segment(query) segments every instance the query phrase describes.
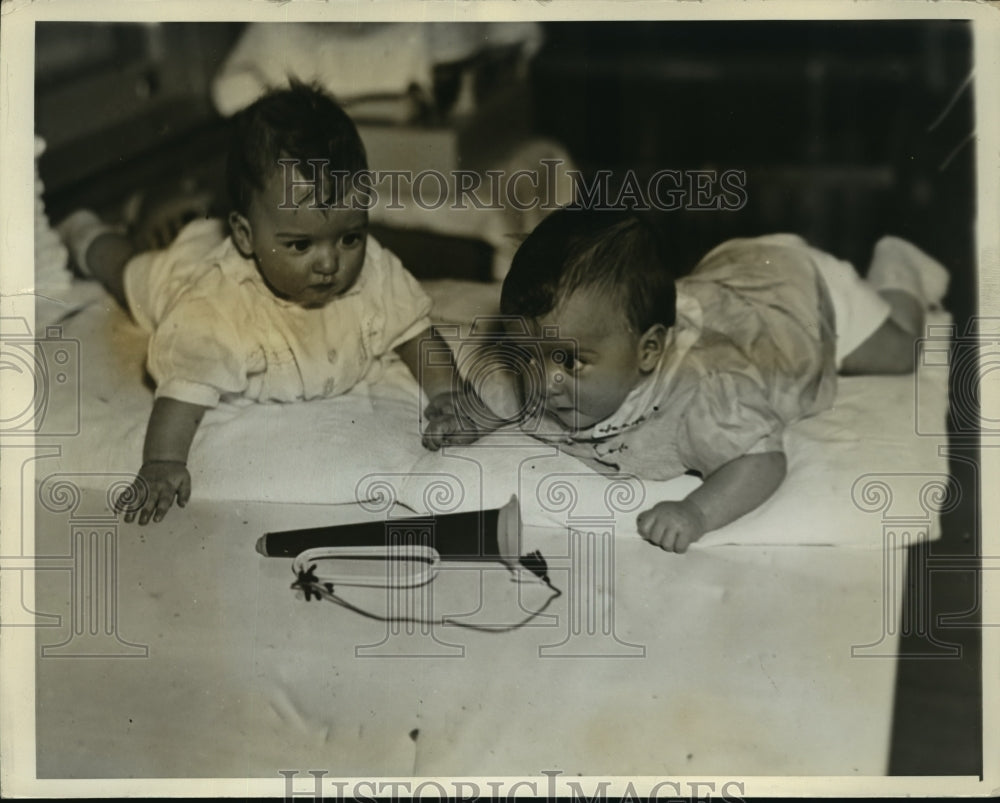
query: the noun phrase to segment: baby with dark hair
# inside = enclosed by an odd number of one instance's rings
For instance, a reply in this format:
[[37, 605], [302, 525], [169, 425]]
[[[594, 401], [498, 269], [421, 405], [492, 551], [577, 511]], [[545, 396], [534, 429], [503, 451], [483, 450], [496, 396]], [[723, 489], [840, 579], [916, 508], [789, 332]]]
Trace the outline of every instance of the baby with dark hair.
[[[266, 189], [266, 184], [278, 170], [279, 175], [288, 176], [284, 163], [290, 168], [301, 167], [302, 172], [320, 171], [349, 178], [368, 170], [365, 149], [355, 125], [346, 112], [322, 91], [293, 81], [289, 89], [269, 93], [232, 118], [226, 166], [227, 187], [233, 212], [246, 216], [255, 198]], [[344, 203], [343, 190], [337, 182], [331, 182], [332, 197], [315, 200]], [[346, 188], [350, 181], [341, 181]]]
[[175, 499], [183, 507], [192, 492], [186, 459], [204, 412], [229, 399], [286, 402], [330, 397], [345, 393], [362, 380], [376, 381], [387, 362], [398, 355], [421, 381], [429, 397], [452, 387], [452, 367], [440, 366], [419, 370], [420, 339], [429, 336], [431, 302], [397, 258], [369, 236], [366, 205], [352, 202], [350, 176], [367, 169], [365, 150], [353, 122], [329, 96], [314, 88], [294, 83], [289, 89], [271, 92], [238, 114], [233, 121], [226, 169], [232, 205], [227, 230], [220, 219], [189, 222], [165, 250], [138, 253], [129, 238], [96, 220], [92, 213], [78, 212], [60, 227], [82, 274], [99, 279], [150, 335], [147, 367], [157, 386], [139, 473], [145, 503], [125, 514], [130, 522], [138, 511], [140, 524], [162, 519]]
[[[681, 501], [662, 502], [638, 515], [639, 534], [664, 549], [681, 552], [705, 533], [721, 527], [762, 504], [780, 485], [787, 471], [782, 432], [789, 424], [833, 406], [838, 373], [899, 373], [913, 370], [915, 342], [922, 333], [925, 310], [942, 299], [948, 279], [944, 269], [909, 243], [887, 236], [877, 243], [867, 282], [848, 265], [788, 234], [726, 241], [703, 258], [691, 273], [674, 282], [668, 252], [650, 226], [631, 213], [570, 207], [553, 212], [522, 243], [502, 288], [501, 307], [511, 324], [530, 334], [534, 365], [506, 388], [498, 386], [502, 370], [476, 370], [492, 384], [468, 389], [496, 415], [478, 419], [482, 431], [512, 418], [537, 437], [558, 443], [561, 449], [601, 471], [630, 473], [642, 479], [666, 480], [690, 472], [704, 477], [702, 485]], [[476, 418], [455, 413], [475, 407], [457, 401], [434, 408], [438, 443], [474, 441]], [[503, 350], [485, 358], [503, 364]], [[508, 368], [531, 363], [506, 360]]]
[[667, 270], [668, 258], [658, 234], [636, 216], [623, 212], [572, 209], [559, 211], [548, 218], [522, 243], [502, 287], [501, 308], [505, 314], [535, 318], [552, 310], [559, 300], [585, 287], [603, 296], [623, 311], [633, 329], [642, 332], [657, 323], [673, 326], [676, 295], [674, 276]]

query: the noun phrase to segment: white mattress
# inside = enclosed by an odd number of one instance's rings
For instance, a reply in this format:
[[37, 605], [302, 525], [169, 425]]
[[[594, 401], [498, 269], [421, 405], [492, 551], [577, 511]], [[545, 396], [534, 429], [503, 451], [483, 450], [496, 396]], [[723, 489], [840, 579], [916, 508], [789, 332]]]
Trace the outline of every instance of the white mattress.
[[[79, 340], [79, 434], [39, 439], [35, 492], [23, 494], [23, 521], [34, 519], [39, 570], [21, 616], [39, 624], [36, 675], [37, 772], [46, 778], [271, 778], [270, 794], [283, 794], [282, 770], [299, 770], [299, 787], [318, 769], [332, 777], [588, 774], [658, 776], [883, 774], [888, 754], [902, 566], [898, 521], [933, 538], [946, 464], [941, 454], [947, 383], [941, 365], [925, 365], [916, 376], [844, 379], [836, 408], [789, 430], [789, 478], [769, 503], [678, 556], [655, 550], [634, 534], [635, 504], [619, 485], [528, 441], [430, 454], [414, 442], [415, 386], [397, 370], [387, 382], [326, 402], [221, 409], [207, 416], [192, 453], [193, 500], [157, 526], [124, 525], [108, 509], [108, 490], [136, 470], [151, 393], [141, 385], [143, 338], [122, 315], [103, 299], [63, 323], [60, 337]], [[381, 505], [358, 502], [357, 484], [385, 477], [393, 495], [417, 509], [445, 510], [503, 502], [512, 489], [522, 498], [526, 547], [542, 551], [562, 595], [532, 624], [504, 634], [374, 621], [328, 603], [296, 598], [290, 560], [258, 556], [253, 544], [264, 531], [381, 518]], [[517, 584], [500, 564], [444, 564], [432, 584], [392, 597], [379, 588], [342, 591], [352, 603], [376, 613], [405, 611], [420, 618], [450, 616], [486, 625], [516, 624], [545, 603], [545, 587]], [[443, 316], [453, 320], [488, 311], [494, 290], [449, 283], [431, 288]], [[576, 489], [575, 506], [539, 502], [554, 478]], [[49, 408], [48, 426], [72, 431], [71, 403]], [[666, 482], [639, 487], [647, 502], [685, 489]], [[462, 494], [424, 497], [429, 478], [452, 483]]]
[[[527, 525], [562, 528], [578, 517], [613, 516], [620, 536], [636, 538], [635, 515], [658, 500], [682, 498], [698, 481], [688, 476], [662, 483], [600, 476], [578, 461], [524, 435], [503, 431], [469, 447], [429, 453], [419, 445], [419, 407], [417, 385], [402, 363], [394, 360], [377, 386], [364, 384], [339, 398], [293, 405], [223, 405], [207, 414], [193, 444], [190, 463], [195, 499], [337, 504], [363, 501], [377, 489], [391, 488], [395, 499], [420, 512], [446, 512], [500, 506], [517, 493]], [[791, 426], [785, 435], [789, 474], [778, 492], [756, 511], [704, 538], [699, 547], [723, 544], [827, 544], [881, 548], [883, 538], [879, 511], [899, 516], [899, 504], [914, 507], [907, 514], [925, 517], [932, 538], [938, 535], [938, 506], [951, 500], [945, 493], [948, 465], [941, 454], [947, 401], [947, 371], [936, 350], [915, 375], [840, 378], [835, 409]], [[75, 401], [52, 406], [46, 413], [47, 425], [60, 432], [72, 431], [79, 414], [79, 433], [58, 440], [61, 454], [48, 465], [78, 475], [83, 486], [101, 486], [107, 473], [129, 474], [137, 471], [152, 394], [142, 383], [145, 337], [108, 298], [100, 296], [61, 325], [61, 337], [80, 342], [79, 399], [67, 388], [59, 398]], [[428, 283], [439, 319], [465, 323], [495, 310], [497, 285], [449, 281]], [[428, 484], [450, 486], [450, 495], [439, 503], [426, 496]], [[567, 482], [577, 490], [575, 504], [553, 497]], [[932, 332], [946, 331], [947, 319], [939, 315]]]

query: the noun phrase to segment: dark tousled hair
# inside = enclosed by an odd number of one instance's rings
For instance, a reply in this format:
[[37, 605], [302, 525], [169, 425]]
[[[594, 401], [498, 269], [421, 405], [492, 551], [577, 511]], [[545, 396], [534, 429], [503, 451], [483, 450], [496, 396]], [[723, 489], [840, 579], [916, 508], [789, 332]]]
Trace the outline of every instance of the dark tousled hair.
[[624, 312], [631, 327], [640, 335], [657, 322], [669, 327], [674, 324], [676, 313], [676, 288], [659, 234], [649, 223], [633, 213], [625, 211], [588, 209], [572, 205], [555, 211], [541, 222], [519, 247], [501, 291], [502, 314], [536, 318], [549, 312], [576, 290], [584, 288], [606, 293], [609, 300]]
[[[281, 168], [277, 160], [284, 158], [298, 159], [307, 172], [306, 160], [325, 160], [324, 171], [346, 171], [349, 176], [367, 169], [366, 151], [354, 123], [332, 97], [319, 87], [292, 80], [288, 88], [271, 90], [232, 118], [226, 170], [227, 187], [233, 209], [242, 214], [247, 213], [253, 194], [262, 190], [273, 171]], [[333, 182], [342, 195], [345, 181]]]

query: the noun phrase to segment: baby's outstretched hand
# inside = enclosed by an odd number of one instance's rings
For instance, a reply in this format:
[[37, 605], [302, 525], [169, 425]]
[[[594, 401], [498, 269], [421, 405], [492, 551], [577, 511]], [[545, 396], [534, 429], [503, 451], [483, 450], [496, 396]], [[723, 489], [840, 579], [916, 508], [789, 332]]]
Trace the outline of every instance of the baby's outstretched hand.
[[135, 481], [130, 489], [118, 499], [117, 508], [124, 513], [125, 521], [131, 523], [138, 512], [140, 525], [146, 525], [149, 521], [158, 522], [162, 520], [173, 503], [175, 496], [180, 507], [184, 507], [191, 496], [191, 478], [184, 462], [177, 461], [151, 461], [143, 464]]
[[425, 422], [422, 440], [424, 447], [430, 450], [435, 450], [447, 445], [465, 445], [473, 443], [499, 426], [500, 421], [488, 421], [486, 415], [475, 415], [479, 408], [484, 407], [467, 390], [443, 392], [432, 399], [425, 410]]
[[639, 533], [645, 539], [665, 550], [681, 553], [685, 552], [690, 544], [699, 539], [707, 530], [704, 514], [694, 503], [686, 501], [674, 502], [659, 502], [652, 508], [639, 514], [637, 521]]

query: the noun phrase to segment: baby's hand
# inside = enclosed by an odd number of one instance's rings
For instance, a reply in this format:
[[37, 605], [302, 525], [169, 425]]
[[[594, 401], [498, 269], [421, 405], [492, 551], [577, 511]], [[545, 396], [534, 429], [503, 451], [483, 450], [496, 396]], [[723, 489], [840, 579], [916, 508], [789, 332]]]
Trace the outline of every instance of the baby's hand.
[[659, 503], [649, 510], [645, 511], [638, 516], [637, 523], [640, 536], [667, 551], [685, 552], [690, 544], [699, 539], [707, 530], [704, 515], [696, 505], [689, 501]]
[[430, 402], [424, 413], [426, 420], [422, 441], [424, 447], [430, 450], [436, 450], [446, 445], [465, 445], [473, 443], [499, 426], [501, 422], [491, 423], [484, 419], [478, 421], [472, 417], [472, 412], [477, 406], [465, 391], [450, 391], [436, 395]]
[[125, 512], [124, 521], [131, 523], [139, 512], [139, 525], [145, 525], [151, 520], [157, 522], [162, 520], [173, 503], [175, 495], [180, 507], [184, 507], [191, 496], [191, 479], [185, 464], [179, 461], [151, 461], [144, 464], [130, 490], [120, 497], [116, 506], [121, 511]]

